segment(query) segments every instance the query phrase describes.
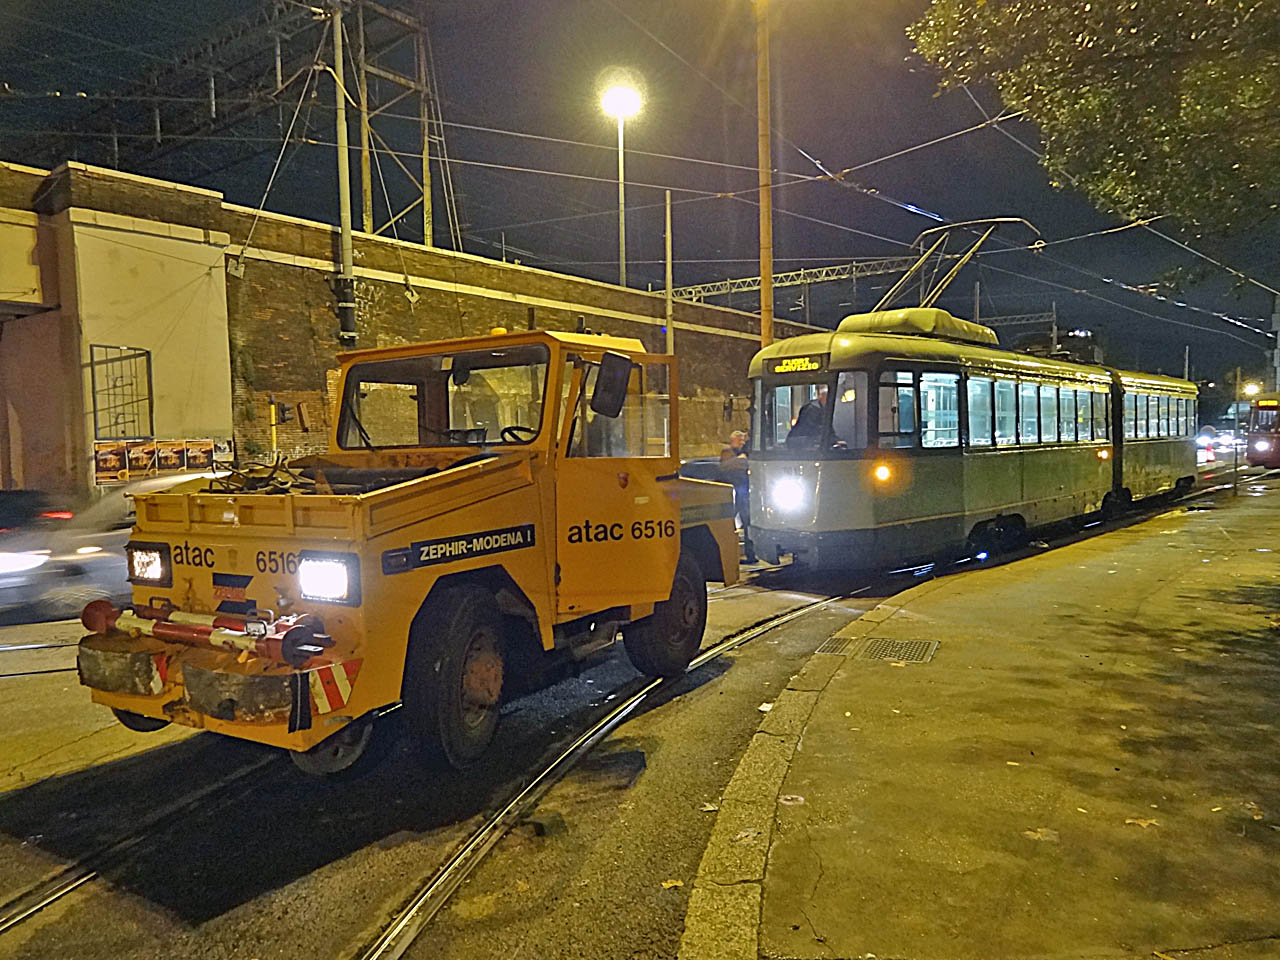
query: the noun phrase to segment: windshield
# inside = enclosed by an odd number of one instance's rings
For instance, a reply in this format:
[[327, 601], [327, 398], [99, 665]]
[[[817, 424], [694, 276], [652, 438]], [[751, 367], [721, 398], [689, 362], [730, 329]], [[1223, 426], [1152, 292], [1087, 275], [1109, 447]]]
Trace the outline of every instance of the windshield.
[[365, 362], [354, 365], [348, 373], [339, 424], [339, 444], [342, 448], [516, 444], [528, 443], [538, 435], [541, 426], [549, 350], [542, 344]]
[[753, 447], [756, 452], [785, 451], [789, 453], [813, 454], [819, 451], [845, 451], [865, 448], [867, 444], [867, 375], [865, 371], [843, 371], [834, 376], [814, 381], [779, 383], [756, 381], [755, 418], [753, 433]]
[[1264, 408], [1259, 406], [1253, 409], [1250, 430], [1254, 432], [1277, 432], [1277, 426], [1280, 421], [1280, 409], [1273, 407]]

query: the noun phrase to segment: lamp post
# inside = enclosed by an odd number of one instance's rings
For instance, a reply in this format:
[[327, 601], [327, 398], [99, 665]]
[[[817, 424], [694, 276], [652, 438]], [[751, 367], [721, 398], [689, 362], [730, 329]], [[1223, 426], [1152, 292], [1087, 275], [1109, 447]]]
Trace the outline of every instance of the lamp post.
[[619, 270], [619, 283], [622, 287], [627, 285], [626, 262], [625, 190], [625, 158], [624, 138], [625, 122], [639, 113], [643, 103], [641, 94], [633, 87], [625, 85], [616, 85], [606, 88], [601, 97], [601, 105], [605, 114], [616, 119], [618, 136]]
[[1240, 438], [1240, 405], [1242, 397], [1252, 397], [1257, 395], [1261, 389], [1260, 385], [1255, 382], [1241, 384], [1241, 370], [1237, 366], [1235, 382], [1235, 401], [1232, 406], [1233, 480], [1233, 495], [1238, 495], [1239, 454]]

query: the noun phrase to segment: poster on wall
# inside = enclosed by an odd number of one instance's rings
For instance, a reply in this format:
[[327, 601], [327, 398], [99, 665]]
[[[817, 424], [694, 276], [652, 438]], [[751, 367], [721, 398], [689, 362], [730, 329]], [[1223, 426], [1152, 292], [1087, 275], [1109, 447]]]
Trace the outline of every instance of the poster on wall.
[[127, 443], [122, 440], [94, 441], [94, 471], [95, 483], [100, 485], [124, 482], [128, 479]]
[[185, 441], [185, 449], [186, 467], [188, 471], [208, 470], [212, 468], [214, 460], [214, 442], [211, 438], [203, 440], [191, 440]]
[[130, 441], [127, 445], [127, 459], [129, 479], [139, 479], [156, 474], [156, 459], [157, 455], [156, 444], [155, 440], [145, 440], [141, 441]]
[[213, 453], [213, 459], [216, 465], [230, 465], [234, 460], [234, 447], [233, 440], [218, 440], [214, 442]]
[[184, 470], [186, 465], [185, 441], [176, 441], [166, 440], [157, 442], [157, 468], [160, 473], [170, 473]]

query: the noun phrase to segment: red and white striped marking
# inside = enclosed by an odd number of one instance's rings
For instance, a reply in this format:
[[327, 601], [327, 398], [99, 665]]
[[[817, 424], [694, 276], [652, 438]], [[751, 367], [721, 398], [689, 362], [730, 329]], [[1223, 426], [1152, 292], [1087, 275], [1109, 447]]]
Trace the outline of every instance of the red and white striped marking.
[[152, 695], [158, 695], [163, 691], [168, 675], [168, 654], [160, 653], [152, 656], [154, 666], [150, 682], [150, 687]]
[[352, 687], [362, 664], [362, 660], [352, 660], [335, 665], [325, 666], [308, 672], [313, 711], [322, 715], [335, 711], [344, 707], [350, 698]]

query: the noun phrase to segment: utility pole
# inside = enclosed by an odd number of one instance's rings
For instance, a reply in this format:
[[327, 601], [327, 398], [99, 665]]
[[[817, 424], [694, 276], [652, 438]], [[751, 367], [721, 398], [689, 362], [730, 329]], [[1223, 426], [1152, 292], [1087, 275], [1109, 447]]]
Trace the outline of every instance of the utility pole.
[[767, 346], [773, 342], [774, 301], [773, 292], [773, 241], [771, 169], [772, 161], [771, 134], [770, 39], [768, 17], [768, 0], [755, 0], [757, 39], [757, 112], [758, 134], [759, 208], [759, 244], [761, 332], [761, 346]]
[[1274, 338], [1271, 354], [1272, 368], [1270, 372], [1268, 390], [1280, 390], [1280, 294], [1274, 300], [1272, 320], [1272, 330]]
[[980, 280], [975, 280], [974, 284], [973, 301], [973, 323], [980, 323]]
[[1056, 308], [1056, 302], [1052, 302], [1052, 320], [1051, 335], [1052, 353], [1056, 354], [1059, 347], [1059, 335]]
[[341, 0], [335, 0], [332, 7], [332, 21], [334, 41], [334, 69], [336, 100], [336, 129], [341, 269], [336, 282], [337, 313], [339, 322], [339, 340], [349, 343], [356, 339], [353, 250], [352, 239], [349, 151], [344, 73], [343, 28]]
[[1189, 344], [1184, 347], [1184, 365], [1183, 380], [1189, 380], [1189, 355], [1190, 349]]
[[674, 338], [673, 251], [672, 222], [671, 191], [666, 189], [665, 194], [665, 318], [666, 340], [665, 347], [667, 355], [673, 355], [675, 351]]

